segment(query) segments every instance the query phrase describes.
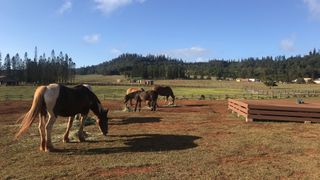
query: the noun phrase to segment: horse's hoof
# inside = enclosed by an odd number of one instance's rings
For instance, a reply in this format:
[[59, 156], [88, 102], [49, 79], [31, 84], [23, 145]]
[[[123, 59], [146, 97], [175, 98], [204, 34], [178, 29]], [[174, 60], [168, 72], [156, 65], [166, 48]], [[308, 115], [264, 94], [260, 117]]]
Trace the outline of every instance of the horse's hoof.
[[54, 152], [56, 150], [53, 148], [47, 148], [46, 147], [45, 152]]
[[85, 142], [85, 138], [83, 137], [78, 137], [80, 142]]
[[63, 141], [65, 143], [69, 143], [70, 142], [69, 138], [64, 138]]

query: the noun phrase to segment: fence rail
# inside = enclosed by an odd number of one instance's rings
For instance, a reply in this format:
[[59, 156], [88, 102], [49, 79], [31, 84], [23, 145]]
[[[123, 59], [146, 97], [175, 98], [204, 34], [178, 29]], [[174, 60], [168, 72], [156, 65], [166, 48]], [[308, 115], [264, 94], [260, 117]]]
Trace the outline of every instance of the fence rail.
[[[200, 94], [184, 95], [180, 96], [178, 95], [177, 94], [176, 99], [185, 100], [213, 100], [234, 99], [276, 99], [297, 98], [316, 97], [320, 97], [320, 91], [318, 90], [310, 90], [306, 91], [282, 91], [274, 92], [262, 91], [254, 93], [242, 94], [220, 94], [204, 95]], [[18, 95], [11, 95], [8, 94], [4, 95], [0, 95], [0, 101], [17, 100], [29, 100], [33, 99], [33, 96], [20, 94]], [[123, 99], [124, 95], [114, 94], [98, 94], [98, 98], [102, 100], [119, 100]], [[162, 98], [161, 96], [160, 99]]]

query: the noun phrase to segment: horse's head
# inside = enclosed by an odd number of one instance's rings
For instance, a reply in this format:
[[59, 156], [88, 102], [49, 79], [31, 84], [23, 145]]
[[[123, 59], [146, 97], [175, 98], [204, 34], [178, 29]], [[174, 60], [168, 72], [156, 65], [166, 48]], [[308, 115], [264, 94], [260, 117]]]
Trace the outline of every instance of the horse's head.
[[107, 119], [108, 110], [106, 110], [103, 108], [102, 107], [98, 116], [97, 124], [99, 125], [99, 128], [103, 134], [104, 135], [106, 136], [108, 132], [108, 117]]

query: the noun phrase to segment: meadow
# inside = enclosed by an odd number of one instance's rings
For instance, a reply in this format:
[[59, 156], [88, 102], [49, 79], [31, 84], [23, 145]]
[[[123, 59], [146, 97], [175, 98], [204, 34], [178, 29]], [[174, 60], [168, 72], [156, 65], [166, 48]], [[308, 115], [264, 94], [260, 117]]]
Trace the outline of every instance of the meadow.
[[[270, 88], [266, 86], [261, 82], [254, 83], [250, 82], [223, 81], [213, 80], [155, 80], [155, 85], [166, 85], [171, 86], [175, 94], [178, 99], [199, 99], [202, 94], [208, 99], [226, 99], [230, 97], [233, 98], [272, 98], [275, 96], [282, 98], [293, 97], [292, 94], [313, 94], [320, 95], [320, 84], [290, 84], [280, 83], [278, 86]], [[123, 98], [127, 89], [130, 87], [141, 87], [147, 90], [153, 87], [151, 86], [147, 86], [135, 83], [129, 83], [124, 76], [113, 76], [91, 75], [77, 75], [74, 84], [78, 84], [85, 83], [92, 84], [94, 91], [100, 99], [109, 99], [118, 100]], [[23, 86], [0, 86], [0, 100], [28, 100], [32, 99], [33, 93], [36, 87], [36, 86], [27, 85]], [[121, 79], [120, 83], [116, 82]]]

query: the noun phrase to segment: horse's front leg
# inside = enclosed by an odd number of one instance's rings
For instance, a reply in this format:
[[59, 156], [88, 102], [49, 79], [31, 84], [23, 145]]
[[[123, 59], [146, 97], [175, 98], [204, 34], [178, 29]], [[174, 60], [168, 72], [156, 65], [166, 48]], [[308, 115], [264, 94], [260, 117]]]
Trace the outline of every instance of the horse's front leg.
[[68, 122], [66, 131], [63, 138], [63, 142], [64, 142], [68, 143], [69, 141], [69, 133], [73, 123], [74, 117], [70, 116]]
[[85, 140], [85, 136], [83, 130], [84, 122], [87, 117], [87, 114], [83, 115], [82, 115], [80, 119], [80, 125], [78, 133], [78, 137], [80, 142], [84, 142]]
[[139, 101], [139, 113], [141, 110], [141, 101]]
[[49, 116], [48, 120], [46, 124], [45, 131], [46, 136], [45, 139], [45, 151], [48, 152], [53, 151], [54, 149], [53, 145], [52, 144], [51, 137], [51, 133], [53, 125], [56, 120], [56, 118], [54, 114], [55, 113], [49, 112]]
[[170, 104], [169, 99], [168, 101], [169, 97], [170, 96], [166, 96], [166, 103]]
[[172, 103], [174, 106], [175, 102], [175, 96], [173, 95], [171, 95], [172, 99]]
[[137, 106], [139, 102], [140, 101], [136, 100], [135, 107], [134, 111], [136, 112], [137, 108]]
[[40, 136], [40, 141], [41, 139], [40, 146], [40, 151], [45, 151], [46, 141], [45, 126], [45, 119], [46, 117], [40, 114], [39, 117], [39, 127], [38, 125]]

